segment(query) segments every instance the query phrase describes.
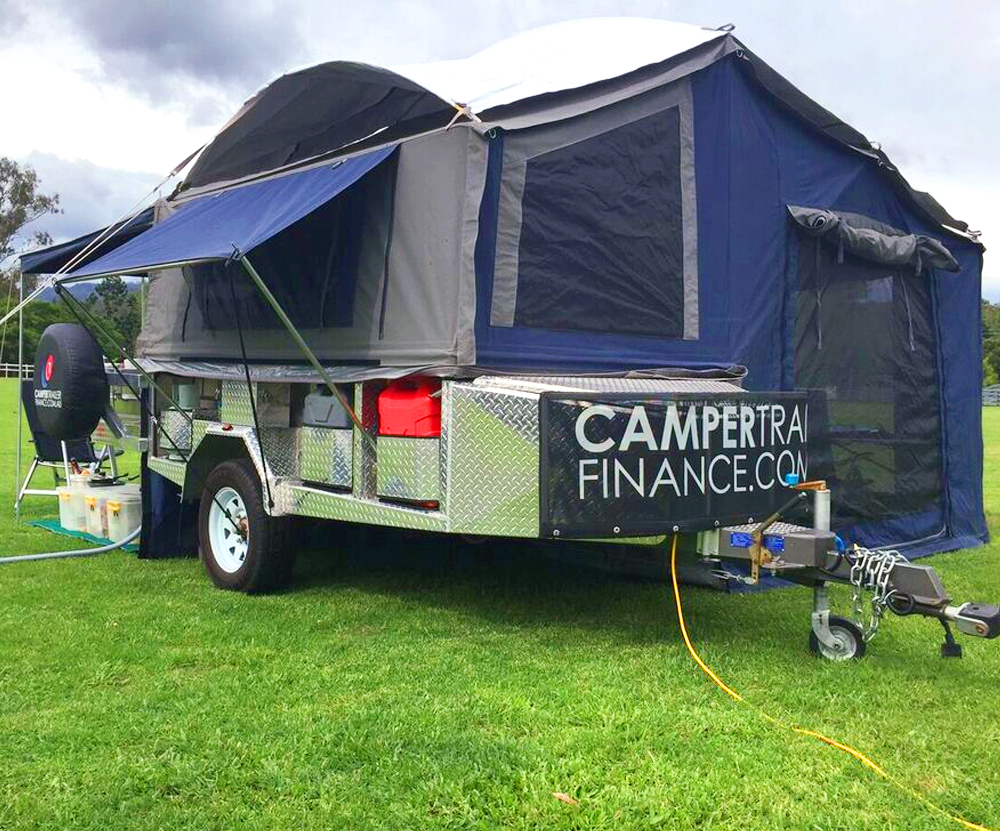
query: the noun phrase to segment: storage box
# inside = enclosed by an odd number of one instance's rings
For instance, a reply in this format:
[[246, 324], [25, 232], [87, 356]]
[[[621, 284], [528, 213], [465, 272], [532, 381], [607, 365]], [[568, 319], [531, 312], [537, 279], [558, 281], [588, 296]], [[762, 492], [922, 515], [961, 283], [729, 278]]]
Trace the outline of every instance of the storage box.
[[141, 498], [137, 486], [129, 485], [122, 487], [119, 493], [112, 499], [108, 499], [106, 503], [107, 521], [107, 538], [114, 542], [120, 542], [140, 526], [142, 517]]
[[78, 486], [58, 486], [57, 491], [59, 506], [59, 523], [65, 530], [87, 532], [87, 523], [86, 506], [84, 500], [86, 494], [83, 488]]
[[435, 502], [440, 500], [440, 472], [439, 457], [440, 440], [435, 438], [401, 437], [379, 436], [377, 440], [377, 492], [380, 497], [420, 502]]
[[298, 474], [301, 479], [308, 482], [315, 482], [343, 488], [350, 488], [352, 484], [353, 464], [353, 429], [332, 429], [321, 427], [305, 426], [299, 429], [298, 454]]
[[108, 520], [106, 506], [109, 500], [116, 500], [123, 492], [123, 486], [91, 487], [84, 496], [87, 532], [95, 536], [108, 538]]

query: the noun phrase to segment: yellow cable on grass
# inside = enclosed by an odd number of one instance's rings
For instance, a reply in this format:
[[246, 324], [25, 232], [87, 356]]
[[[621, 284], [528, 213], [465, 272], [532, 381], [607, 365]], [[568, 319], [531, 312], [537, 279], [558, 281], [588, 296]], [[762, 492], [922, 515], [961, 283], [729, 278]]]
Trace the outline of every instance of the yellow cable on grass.
[[750, 702], [720, 679], [718, 675], [704, 662], [693, 645], [687, 629], [682, 607], [676, 569], [677, 535], [673, 535], [670, 558], [671, 579], [679, 626], [681, 634], [688, 651], [701, 670], [724, 692], [735, 700], [751, 706], [768, 722], [801, 735], [812, 737], [851, 756], [932, 811], [972, 831], [992, 831], [989, 828], [966, 820], [950, 813], [933, 802], [913, 788], [892, 776], [870, 758], [854, 748], [815, 731], [809, 730], [784, 721], [769, 714]]

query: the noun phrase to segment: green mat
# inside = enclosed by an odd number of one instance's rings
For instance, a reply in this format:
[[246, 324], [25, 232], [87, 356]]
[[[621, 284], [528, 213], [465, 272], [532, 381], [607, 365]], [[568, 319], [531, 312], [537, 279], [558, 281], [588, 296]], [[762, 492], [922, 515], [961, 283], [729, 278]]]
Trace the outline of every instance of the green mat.
[[[99, 537], [86, 532], [69, 530], [61, 526], [57, 520], [50, 519], [31, 520], [27, 524], [31, 526], [41, 528], [59, 534], [90, 542], [97, 546], [110, 544], [111, 540]], [[139, 547], [137, 543], [130, 543], [122, 546], [122, 550], [128, 552], [137, 552]]]

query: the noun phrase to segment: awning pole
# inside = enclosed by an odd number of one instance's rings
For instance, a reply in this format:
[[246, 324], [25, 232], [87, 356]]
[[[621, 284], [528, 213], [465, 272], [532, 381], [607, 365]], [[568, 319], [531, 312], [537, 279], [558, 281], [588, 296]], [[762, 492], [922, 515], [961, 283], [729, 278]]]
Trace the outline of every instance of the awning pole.
[[[61, 282], [57, 281], [55, 285], [55, 291], [84, 328], [93, 336], [81, 315], [85, 316], [92, 326], [108, 340], [125, 358], [122, 362], [123, 368], [130, 366], [149, 383], [151, 387], [165, 399], [174, 409], [178, 410], [189, 426], [193, 426], [193, 416], [168, 394], [141, 365], [132, 353], [116, 340], [93, 314], [70, 292], [62, 288]], [[123, 376], [116, 363], [105, 354], [117, 374], [124, 380]], [[151, 414], [154, 421], [159, 425], [155, 415]], [[126, 381], [131, 392], [136, 393]], [[98, 341], [98, 346], [105, 352]]]
[[236, 249], [235, 254], [262, 295], [274, 311], [303, 354], [317, 371], [327, 386], [347, 412], [355, 426], [367, 436], [365, 428], [350, 403], [322, 365], [315, 354], [305, 341], [274, 296], [243, 252]]
[[[18, 322], [18, 371], [17, 410], [16, 451], [16, 471], [15, 486], [20, 488], [21, 484], [20, 476], [22, 463], [22, 429], [23, 413], [22, 390], [24, 377], [23, 368], [23, 334], [24, 278], [23, 272], [19, 272], [19, 299]], [[20, 514], [21, 500], [17, 499], [15, 503], [15, 520], [20, 522]]]

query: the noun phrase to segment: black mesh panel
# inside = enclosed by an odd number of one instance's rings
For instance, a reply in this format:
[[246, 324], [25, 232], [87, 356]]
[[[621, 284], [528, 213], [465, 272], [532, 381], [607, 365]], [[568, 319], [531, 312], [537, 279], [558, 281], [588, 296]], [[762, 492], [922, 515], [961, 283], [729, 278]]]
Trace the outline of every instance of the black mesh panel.
[[641, 334], [680, 338], [683, 334], [683, 250], [678, 109], [672, 108], [536, 157], [527, 163], [523, 194], [515, 325], [539, 328]]
[[939, 400], [935, 340], [928, 275], [867, 263], [839, 252], [819, 239], [799, 238], [799, 283], [795, 347], [796, 387], [827, 391], [835, 494], [835, 515], [839, 523], [883, 519], [940, 508], [942, 484]]

